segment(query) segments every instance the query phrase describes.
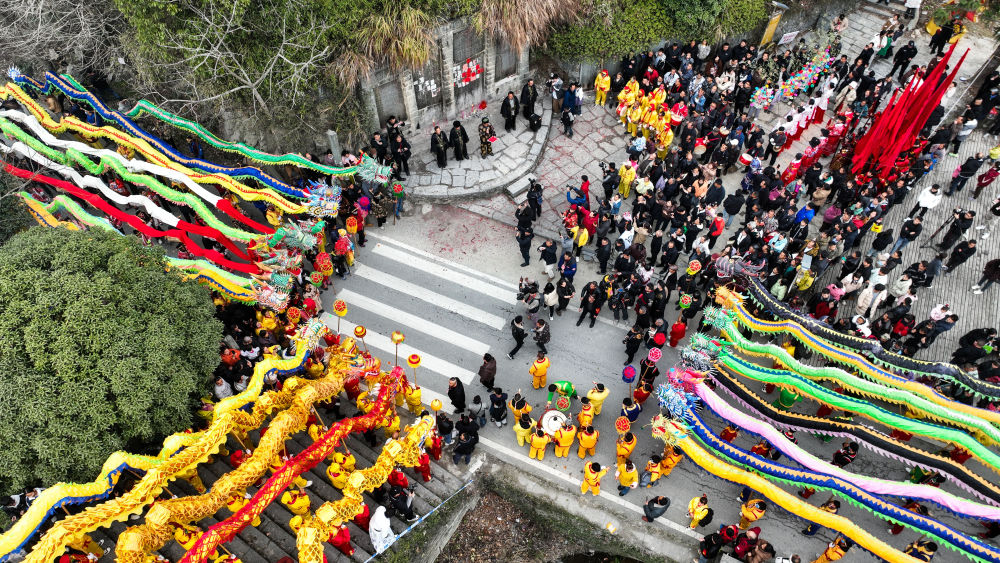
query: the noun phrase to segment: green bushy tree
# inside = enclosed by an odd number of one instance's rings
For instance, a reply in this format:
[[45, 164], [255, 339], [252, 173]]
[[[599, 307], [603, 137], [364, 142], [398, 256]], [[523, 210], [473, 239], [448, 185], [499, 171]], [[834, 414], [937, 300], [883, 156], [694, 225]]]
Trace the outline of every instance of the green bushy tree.
[[136, 239], [96, 230], [82, 232], [34, 227], [9, 239], [0, 249], [0, 444], [0, 490], [5, 494], [29, 485], [93, 480], [108, 455], [117, 450], [153, 453], [166, 435], [190, 427], [197, 398], [210, 389], [211, 375], [219, 361], [218, 348], [222, 328], [214, 313], [208, 289], [165, 270], [162, 249], [142, 247]]

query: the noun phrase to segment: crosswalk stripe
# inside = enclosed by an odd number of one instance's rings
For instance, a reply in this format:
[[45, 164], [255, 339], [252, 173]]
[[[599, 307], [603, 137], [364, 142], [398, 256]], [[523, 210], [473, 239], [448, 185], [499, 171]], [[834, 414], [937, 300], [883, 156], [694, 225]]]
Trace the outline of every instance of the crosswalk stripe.
[[[456, 377], [466, 385], [470, 384], [477, 374], [462, 367], [412, 347], [404, 342], [399, 347], [399, 356], [402, 361], [401, 365], [405, 365], [405, 358], [414, 353], [419, 354], [421, 358], [421, 371], [427, 370], [441, 375], [447, 378]], [[382, 357], [384, 367], [392, 363], [396, 348], [389, 337], [372, 331], [367, 331], [362, 347], [366, 345], [370, 348], [375, 348], [389, 354]], [[345, 320], [340, 320], [341, 329], [348, 335], [353, 334], [353, 330], [357, 325]], [[337, 319], [329, 313], [325, 313], [322, 318], [329, 327], [337, 327]]]
[[505, 319], [449, 297], [430, 291], [425, 288], [387, 273], [382, 272], [364, 264], [359, 264], [354, 268], [353, 273], [360, 277], [406, 294], [413, 298], [426, 302], [445, 310], [449, 310], [473, 320], [487, 325], [499, 330], [504, 328], [507, 323]]
[[344, 300], [348, 305], [360, 308], [392, 321], [392, 322], [415, 330], [466, 350], [480, 357], [489, 351], [490, 345], [479, 341], [457, 332], [373, 299], [344, 288], [337, 294], [338, 298]]
[[518, 285], [505, 279], [488, 274], [450, 260], [446, 259], [378, 233], [374, 233], [370, 231], [366, 231], [366, 235], [370, 238], [383, 241], [396, 247], [417, 255], [445, 264], [451, 269], [462, 271], [490, 282], [499, 286], [508, 288], [513, 291], [517, 291]]
[[505, 289], [472, 276], [461, 273], [441, 264], [415, 256], [412, 254], [378, 242], [373, 249], [373, 253], [393, 260], [409, 268], [413, 268], [438, 277], [446, 281], [460, 285], [507, 303], [512, 303], [516, 301], [516, 292], [509, 289]]

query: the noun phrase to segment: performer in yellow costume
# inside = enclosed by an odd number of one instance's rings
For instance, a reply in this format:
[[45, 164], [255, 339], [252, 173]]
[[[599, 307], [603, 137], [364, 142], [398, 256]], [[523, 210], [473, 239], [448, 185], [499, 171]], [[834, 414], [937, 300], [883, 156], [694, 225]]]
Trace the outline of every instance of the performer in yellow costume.
[[618, 190], [624, 200], [627, 199], [631, 189], [631, 185], [636, 177], [636, 172], [631, 163], [626, 161], [619, 170], [619, 175], [620, 181]]
[[608, 91], [610, 90], [610, 86], [611, 80], [607, 70], [605, 69], [600, 71], [595, 79], [595, 105], [600, 106], [605, 105]]
[[[227, 500], [227, 508], [234, 514], [243, 508], [248, 503], [250, 496], [248, 493], [236, 492]], [[251, 522], [251, 526], [256, 527], [261, 523], [259, 516], [255, 516]]]
[[554, 433], [555, 447], [554, 455], [557, 457], [568, 458], [569, 450], [574, 443], [577, 430], [575, 426], [568, 421], [563, 426]]
[[540, 462], [544, 457], [546, 447], [551, 440], [541, 429], [537, 429], [530, 437], [529, 446], [530, 444], [529, 458], [538, 459]]
[[607, 473], [607, 469], [602, 469], [600, 464], [596, 462], [590, 462], [585, 465], [584, 470], [584, 478], [581, 487], [581, 494], [585, 494], [589, 490], [597, 497], [600, 493], [600, 479]]

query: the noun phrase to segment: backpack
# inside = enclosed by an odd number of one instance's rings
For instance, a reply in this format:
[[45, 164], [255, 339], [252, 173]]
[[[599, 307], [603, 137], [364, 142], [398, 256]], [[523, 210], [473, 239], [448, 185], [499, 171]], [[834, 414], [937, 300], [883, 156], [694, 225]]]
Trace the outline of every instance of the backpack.
[[708, 508], [705, 516], [698, 522], [698, 527], [703, 527], [711, 523], [713, 519], [714, 515], [714, 511], [712, 508]]

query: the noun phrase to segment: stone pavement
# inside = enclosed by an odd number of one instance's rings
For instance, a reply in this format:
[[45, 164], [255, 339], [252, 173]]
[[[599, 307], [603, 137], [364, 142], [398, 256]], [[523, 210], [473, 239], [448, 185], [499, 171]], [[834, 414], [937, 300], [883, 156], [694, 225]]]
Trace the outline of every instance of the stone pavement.
[[[497, 193], [528, 174], [535, 166], [544, 148], [551, 122], [551, 101], [540, 93], [540, 100], [536, 107], [542, 117], [542, 125], [538, 132], [532, 132], [523, 116], [518, 117], [515, 131], [509, 132], [503, 131], [504, 120], [500, 114], [500, 102], [493, 104], [481, 113], [474, 113], [461, 119], [470, 137], [468, 148], [470, 159], [455, 162], [453, 150], [449, 150], [447, 167], [442, 170], [437, 165], [435, 156], [429, 149], [429, 140], [433, 127], [416, 136], [412, 142], [411, 175], [406, 182], [412, 201], [443, 203], [486, 196]], [[482, 159], [479, 153], [478, 128], [483, 116], [488, 116], [495, 129], [498, 140], [493, 145], [493, 155]], [[446, 133], [451, 130], [451, 122], [439, 124]]]

